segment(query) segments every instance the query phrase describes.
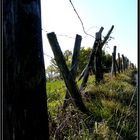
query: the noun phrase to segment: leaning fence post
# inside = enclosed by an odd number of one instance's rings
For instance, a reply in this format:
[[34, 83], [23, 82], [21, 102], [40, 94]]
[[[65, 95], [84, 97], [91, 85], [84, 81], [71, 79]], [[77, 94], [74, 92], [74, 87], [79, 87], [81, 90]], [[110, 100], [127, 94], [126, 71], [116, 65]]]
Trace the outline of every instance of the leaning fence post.
[[121, 72], [123, 72], [123, 58], [121, 57], [120, 56], [121, 60]]
[[122, 57], [123, 67], [124, 72], [125, 70], [125, 58], [123, 54], [122, 53]]
[[120, 57], [120, 53], [118, 53], [118, 66], [120, 71], [122, 71], [121, 61]]
[[71, 98], [73, 102], [74, 105], [80, 110], [84, 113], [89, 114], [89, 112], [87, 108], [85, 106], [82, 100], [82, 98], [79, 90], [75, 82], [73, 77], [72, 76], [72, 75], [69, 70], [66, 64], [65, 59], [62, 52], [58, 42], [56, 36], [54, 32], [50, 33], [48, 33], [47, 36], [51, 47], [54, 54], [55, 59], [58, 66], [62, 74], [63, 78], [65, 82], [65, 84], [71, 96]]
[[126, 56], [126, 69], [128, 69], [129, 61], [129, 60]]
[[114, 28], [114, 25], [112, 25], [112, 26], [105, 37], [104, 38], [104, 39], [101, 44], [101, 48], [103, 48], [104, 45], [110, 36], [110, 35]]
[[119, 74], [120, 72], [119, 66], [116, 59], [115, 60], [115, 65], [118, 71]]
[[111, 73], [111, 77], [113, 77], [114, 67], [114, 53], [112, 53], [112, 62]]
[[112, 65], [111, 74], [112, 76], [114, 72], [115, 75], [116, 77], [116, 64], [115, 66], [116, 62], [115, 63], [116, 59], [116, 47], [115, 45], [113, 50], [112, 57]]
[[95, 57], [96, 62], [95, 63], [96, 67], [95, 74], [95, 82], [98, 83], [102, 81], [103, 79], [103, 73], [101, 61], [103, 60], [101, 60], [102, 58], [102, 47], [100, 46], [101, 42], [101, 35], [100, 33], [99, 40], [98, 39], [99, 46], [97, 47], [97, 51]]
[[[82, 38], [80, 35], [76, 35], [75, 43], [73, 53], [71, 66], [71, 70], [70, 71], [73, 77], [74, 82], [76, 79], [76, 75], [78, 64], [78, 59], [80, 51], [81, 42]], [[68, 104], [68, 99], [70, 99], [70, 94], [68, 90], [66, 92], [65, 100], [64, 101], [63, 108], [66, 108]]]
[[96, 50], [97, 52], [97, 47], [100, 45], [99, 42], [101, 34], [104, 28], [102, 26], [97, 34], [96, 32], [96, 38], [94, 42], [93, 48], [91, 54], [89, 58], [89, 61], [87, 65], [85, 70], [83, 79], [82, 83], [80, 87], [80, 91], [84, 90], [82, 89], [86, 87], [86, 84], [88, 80], [89, 75], [89, 71], [91, 68], [92, 66], [93, 68], [93, 63], [95, 58]]
[[116, 77], [116, 67], [115, 63], [116, 59], [116, 46], [114, 46], [114, 52], [113, 59], [114, 63], [112, 64], [114, 64], [113, 68], [115, 69], [113, 70]]

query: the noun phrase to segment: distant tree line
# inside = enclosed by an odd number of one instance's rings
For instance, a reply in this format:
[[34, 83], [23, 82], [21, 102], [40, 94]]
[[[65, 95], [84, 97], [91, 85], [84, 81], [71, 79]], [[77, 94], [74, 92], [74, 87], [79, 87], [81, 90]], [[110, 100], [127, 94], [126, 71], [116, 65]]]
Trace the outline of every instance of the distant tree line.
[[[87, 65], [90, 54], [91, 54], [92, 48], [88, 47], [89, 48], [81, 47], [80, 52], [79, 58], [79, 62], [78, 66], [77, 75], [81, 74], [81, 73], [85, 67]], [[54, 58], [51, 59], [51, 64], [47, 67], [46, 71], [47, 77], [48, 79], [61, 78], [61, 74], [59, 69]], [[104, 52], [106, 51], [102, 50], [102, 65], [104, 72], [110, 72], [111, 67], [112, 63], [112, 56], [109, 54]], [[72, 59], [72, 51], [68, 50], [67, 49], [64, 53], [64, 55], [68, 68], [70, 68], [70, 66]]]

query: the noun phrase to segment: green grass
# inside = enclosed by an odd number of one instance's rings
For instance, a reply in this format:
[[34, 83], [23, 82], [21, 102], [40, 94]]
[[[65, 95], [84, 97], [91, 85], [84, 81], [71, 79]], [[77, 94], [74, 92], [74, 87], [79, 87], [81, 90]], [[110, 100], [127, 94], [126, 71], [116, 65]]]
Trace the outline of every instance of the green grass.
[[55, 118], [57, 115], [58, 111], [58, 107], [62, 105], [65, 97], [66, 88], [63, 80], [58, 80], [54, 81], [51, 81], [46, 84], [47, 96], [48, 102], [47, 100], [48, 104], [48, 110], [51, 116], [51, 117]]
[[[99, 140], [136, 140], [137, 124], [137, 92], [136, 88], [132, 83], [132, 77], [133, 70], [129, 70], [124, 73], [117, 74], [117, 77], [110, 78], [109, 74], [104, 74], [104, 82], [98, 85], [95, 84], [95, 77], [90, 75], [87, 86], [88, 85], [82, 94], [83, 101], [87, 108], [92, 112], [92, 116], [88, 116], [82, 113], [71, 105], [65, 110], [62, 109], [63, 102], [65, 97], [66, 89], [65, 85], [63, 80], [56, 81], [47, 83], [46, 89], [47, 87], [48, 104], [48, 108], [51, 120], [49, 123], [51, 134], [49, 139], [56, 140], [54, 139], [79, 140], [94, 140], [92, 139]], [[79, 87], [82, 81], [82, 80], [77, 82]]]

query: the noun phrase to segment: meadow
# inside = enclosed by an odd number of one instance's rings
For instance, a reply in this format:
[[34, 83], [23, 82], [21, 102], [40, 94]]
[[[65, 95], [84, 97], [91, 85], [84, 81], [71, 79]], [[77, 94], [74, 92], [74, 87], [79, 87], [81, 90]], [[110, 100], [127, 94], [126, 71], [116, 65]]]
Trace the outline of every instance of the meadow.
[[[66, 88], [63, 80], [56, 80], [47, 82], [46, 86], [48, 101], [49, 123], [50, 139], [53, 140], [112, 140], [135, 140], [137, 137], [137, 88], [134, 82], [134, 75], [135, 71], [129, 68], [128, 70], [115, 76], [114, 75], [111, 79], [110, 74], [104, 74], [104, 81], [99, 84], [95, 84], [95, 79], [94, 75], [91, 75], [88, 80], [87, 86], [81, 94], [84, 103], [88, 109], [93, 113], [90, 117], [86, 115], [81, 112], [71, 104], [65, 109], [63, 109], [63, 104], [65, 97], [66, 92]], [[82, 79], [77, 84], [79, 87], [82, 81]]]

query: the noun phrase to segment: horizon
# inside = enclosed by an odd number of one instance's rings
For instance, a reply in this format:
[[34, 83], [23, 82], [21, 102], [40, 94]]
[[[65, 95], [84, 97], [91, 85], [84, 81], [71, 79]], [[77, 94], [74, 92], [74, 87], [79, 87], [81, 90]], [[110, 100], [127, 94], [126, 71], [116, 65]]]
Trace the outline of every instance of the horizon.
[[[108, 42], [108, 47], [105, 45], [104, 50], [110, 54], [113, 52], [113, 46], [117, 46], [117, 53], [123, 54], [133, 63], [137, 66], [137, 59], [138, 55], [137, 50], [137, 1], [131, 0], [123, 0], [125, 1], [118, 0], [114, 0], [112, 3], [112, 0], [105, 0], [107, 1], [99, 0], [100, 1], [90, 0], [86, 1], [86, 0], [81, 1], [77, 0], [71, 0], [80, 17], [84, 25], [84, 27], [88, 34], [94, 36], [101, 26], [105, 28], [103, 31], [102, 36], [105, 36], [113, 24], [114, 28], [111, 37], [115, 37]], [[47, 39], [46, 32], [44, 31], [51, 32], [55, 32], [57, 36], [58, 41], [62, 51], [68, 50], [73, 51], [76, 33], [82, 36], [81, 47], [88, 47], [92, 48], [94, 42], [94, 38], [85, 34], [84, 34], [82, 26], [78, 18], [71, 5], [69, 0], [61, 0], [57, 1], [53, 0], [41, 0], [42, 25], [43, 50], [46, 55], [44, 55], [45, 64], [45, 68], [50, 65], [50, 57], [53, 57], [53, 53]]]

